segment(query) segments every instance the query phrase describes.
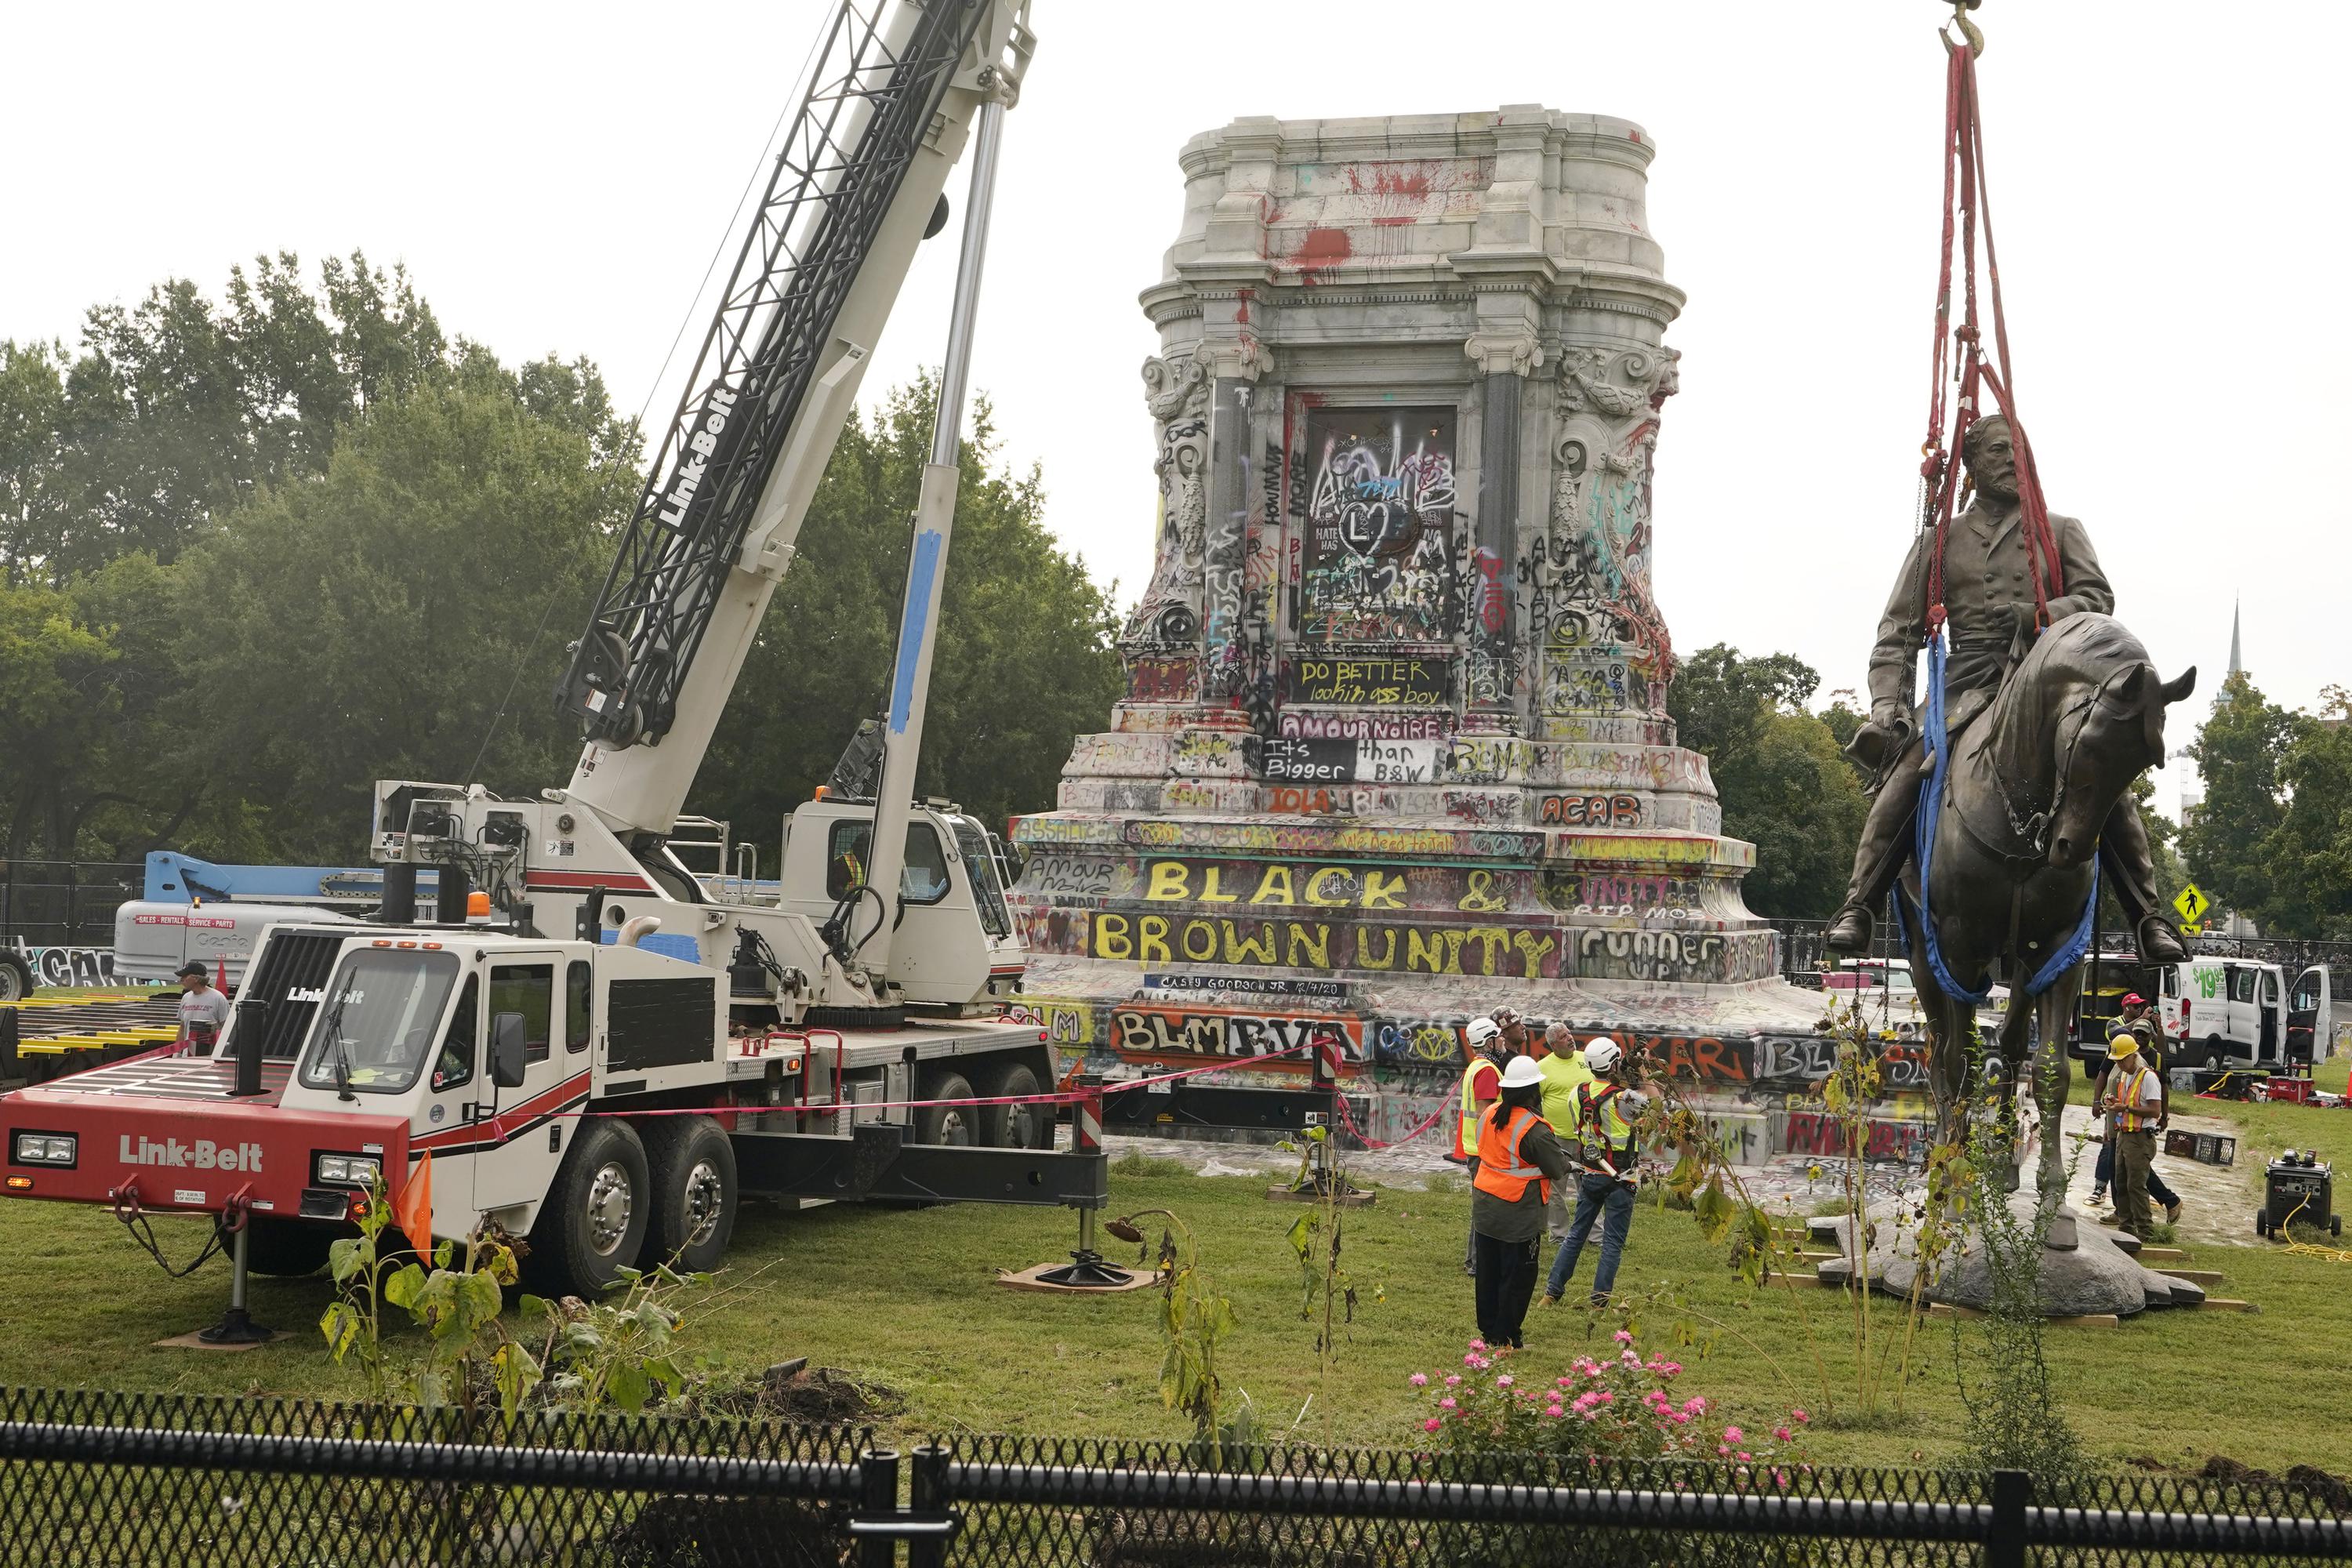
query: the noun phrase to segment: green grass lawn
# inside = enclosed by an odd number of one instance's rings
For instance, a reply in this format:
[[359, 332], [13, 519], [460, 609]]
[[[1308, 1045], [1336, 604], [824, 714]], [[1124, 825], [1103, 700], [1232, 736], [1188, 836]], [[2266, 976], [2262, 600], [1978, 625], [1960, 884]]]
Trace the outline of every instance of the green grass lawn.
[[[749, 1372], [797, 1354], [892, 1385], [907, 1396], [902, 1432], [961, 1429], [1174, 1437], [1182, 1426], [1158, 1401], [1157, 1295], [1076, 1299], [1005, 1291], [994, 1274], [1055, 1258], [1074, 1243], [1074, 1217], [1063, 1211], [952, 1207], [908, 1213], [833, 1208], [790, 1215], [755, 1207], [738, 1232], [733, 1267], [690, 1305], [687, 1341], [727, 1369]], [[1265, 1424], [1321, 1443], [1406, 1444], [1417, 1414], [1408, 1373], [1456, 1363], [1472, 1331], [1470, 1285], [1460, 1271], [1467, 1194], [1392, 1190], [1347, 1218], [1347, 1257], [1365, 1301], [1322, 1377], [1285, 1231], [1300, 1211], [1263, 1199], [1263, 1180], [1200, 1178], [1131, 1161], [1112, 1178], [1116, 1209], [1174, 1208], [1202, 1235], [1205, 1268], [1232, 1297], [1240, 1324], [1223, 1352], [1229, 1385], [1248, 1391]], [[2260, 1302], [2260, 1314], [2158, 1313], [2120, 1329], [2052, 1329], [2047, 1354], [2066, 1407], [2095, 1454], [2115, 1464], [2146, 1457], [2190, 1468], [2214, 1452], [2273, 1469], [2297, 1461], [2352, 1471], [2352, 1441], [2338, 1381], [2325, 1364], [2352, 1328], [2352, 1275], [2326, 1260], [2264, 1249], [2210, 1247], [2193, 1263], [2229, 1271], [2219, 1292]], [[0, 1251], [12, 1264], [0, 1383], [310, 1395], [352, 1394], [357, 1379], [329, 1363], [313, 1327], [329, 1296], [324, 1279], [258, 1282], [255, 1315], [296, 1335], [239, 1355], [154, 1348], [152, 1342], [212, 1321], [225, 1301], [226, 1269], [215, 1262], [187, 1280], [170, 1280], [100, 1211], [18, 1201], [0, 1204]], [[1853, 1419], [1852, 1308], [1841, 1293], [1747, 1289], [1685, 1215], [1644, 1207], [1637, 1214], [1621, 1291], [1683, 1287], [1695, 1310], [1728, 1326], [1707, 1358], [1670, 1349], [1681, 1311], [1661, 1303], [1641, 1310], [1645, 1342], [1685, 1360], [1685, 1387], [1722, 1401], [1734, 1418], [1766, 1426], [1797, 1404], [1819, 1415], [1813, 1451], [1822, 1460], [1892, 1463], [1952, 1455], [1961, 1426], [1948, 1321], [1923, 1321], [1906, 1414], [1866, 1424]], [[1585, 1313], [1538, 1309], [1530, 1322], [1528, 1363], [1547, 1375], [1588, 1344]], [[202, 1239], [193, 1221], [157, 1227], [180, 1258]], [[2352, 1114], [2246, 1107], [2259, 1115], [2336, 1116], [2352, 1143]], [[1880, 1333], [1900, 1323], [1899, 1308], [1882, 1300], [1874, 1310]]]

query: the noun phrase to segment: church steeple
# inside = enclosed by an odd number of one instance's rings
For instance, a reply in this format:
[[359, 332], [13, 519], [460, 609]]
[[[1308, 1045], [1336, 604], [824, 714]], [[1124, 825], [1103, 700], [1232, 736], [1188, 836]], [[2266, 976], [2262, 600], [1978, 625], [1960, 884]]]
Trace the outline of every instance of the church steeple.
[[2241, 619], [2238, 601], [2233, 597], [2232, 626], [2228, 664], [2228, 675], [2234, 676], [2242, 674], [2243, 669], [2241, 654]]

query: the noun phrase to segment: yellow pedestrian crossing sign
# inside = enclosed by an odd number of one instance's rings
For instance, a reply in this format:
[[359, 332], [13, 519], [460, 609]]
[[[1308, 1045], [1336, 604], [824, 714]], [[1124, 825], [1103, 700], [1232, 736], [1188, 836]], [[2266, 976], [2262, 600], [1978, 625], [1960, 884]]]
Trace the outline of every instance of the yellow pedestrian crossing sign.
[[2186, 886], [2173, 901], [2173, 906], [2180, 914], [2186, 924], [2198, 925], [2210, 906], [2210, 900], [2194, 883]]

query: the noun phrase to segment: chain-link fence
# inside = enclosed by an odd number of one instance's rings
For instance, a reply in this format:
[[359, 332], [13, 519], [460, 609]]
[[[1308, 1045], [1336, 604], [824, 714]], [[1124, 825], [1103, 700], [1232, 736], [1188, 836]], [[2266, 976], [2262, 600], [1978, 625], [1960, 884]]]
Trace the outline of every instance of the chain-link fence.
[[2352, 1495], [2320, 1471], [2229, 1479], [2116, 1476], [2036, 1490], [2023, 1473], [1717, 1466], [1288, 1447], [1227, 1447], [968, 1436], [919, 1447], [903, 1460], [859, 1430], [715, 1418], [520, 1416], [273, 1401], [0, 1392], [0, 1563], [263, 1568], [272, 1565], [558, 1563], [669, 1568], [797, 1565], [948, 1567], [1190, 1568], [1322, 1564], [1349, 1568], [1825, 1564], [2198, 1563], [2246, 1556], [2318, 1562], [2352, 1557]]
[[122, 902], [137, 897], [143, 887], [144, 867], [139, 864], [0, 859], [0, 944], [19, 947], [110, 947], [114, 942], [114, 912]]

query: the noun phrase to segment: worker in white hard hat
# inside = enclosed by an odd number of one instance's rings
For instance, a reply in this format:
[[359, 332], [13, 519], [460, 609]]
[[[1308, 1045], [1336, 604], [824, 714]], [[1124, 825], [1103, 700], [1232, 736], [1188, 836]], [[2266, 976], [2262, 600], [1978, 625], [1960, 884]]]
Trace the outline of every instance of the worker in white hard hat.
[[[1571, 1145], [1576, 1136], [1574, 1091], [1580, 1084], [1591, 1081], [1592, 1074], [1585, 1063], [1582, 1049], [1567, 1023], [1554, 1022], [1549, 1026], [1533, 1053], [1536, 1065], [1544, 1079], [1541, 1113], [1563, 1146]], [[1547, 1227], [1554, 1245], [1563, 1244], [1570, 1226], [1575, 1198], [1575, 1182], [1555, 1183], [1548, 1206]]]
[[1525, 1317], [1535, 1290], [1547, 1205], [1552, 1186], [1571, 1174], [1571, 1163], [1540, 1113], [1544, 1079], [1532, 1058], [1519, 1055], [1501, 1073], [1496, 1098], [1480, 1118], [1472, 1198], [1473, 1236], [1476, 1257], [1475, 1300], [1480, 1335], [1491, 1349], [1522, 1347]]
[[1595, 1037], [1584, 1047], [1584, 1060], [1594, 1077], [1575, 1090], [1576, 1143], [1580, 1171], [1574, 1215], [1555, 1258], [1546, 1287], [1545, 1305], [1556, 1304], [1563, 1295], [1596, 1220], [1603, 1225], [1601, 1250], [1592, 1282], [1591, 1304], [1607, 1305], [1629, 1232], [1639, 1176], [1637, 1138], [1633, 1124], [1647, 1105], [1647, 1097], [1633, 1083], [1622, 1048], [1606, 1037]]
[[[1474, 1177], [1477, 1167], [1478, 1120], [1496, 1100], [1503, 1064], [1511, 1054], [1501, 1026], [1491, 1017], [1471, 1019], [1463, 1031], [1465, 1068], [1460, 1085], [1460, 1103], [1454, 1152], [1448, 1158], [1465, 1166]], [[1465, 1274], [1475, 1275], [1475, 1228], [1465, 1242]]]

